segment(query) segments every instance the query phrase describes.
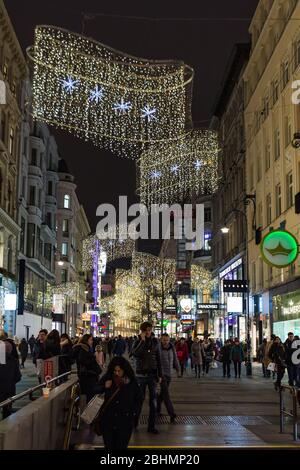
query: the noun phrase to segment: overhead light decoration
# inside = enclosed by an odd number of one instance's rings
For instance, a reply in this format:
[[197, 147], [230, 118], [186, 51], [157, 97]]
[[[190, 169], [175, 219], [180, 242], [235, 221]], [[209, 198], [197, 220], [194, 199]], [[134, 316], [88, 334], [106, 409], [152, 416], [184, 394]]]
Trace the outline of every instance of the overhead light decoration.
[[215, 282], [212, 276], [211, 272], [202, 266], [197, 264], [192, 264], [191, 267], [191, 287], [194, 289], [199, 289], [203, 291], [211, 291], [214, 286]]
[[36, 119], [69, 131], [76, 136], [108, 149], [114, 153], [135, 159], [139, 157], [141, 152], [150, 146], [160, 144], [167, 145], [177, 140], [182, 140], [192, 129], [191, 107], [192, 93], [193, 69], [178, 60], [161, 61], [140, 59], [112, 49], [91, 39], [54, 26], [36, 26], [34, 46], [28, 49], [28, 55], [33, 63], [33, 91], [32, 114]]
[[74, 281], [72, 282], [68, 282], [54, 286], [51, 287], [51, 290], [52, 294], [59, 294], [64, 296], [71, 297], [75, 301], [79, 296], [80, 289], [80, 285], [78, 281]]
[[217, 190], [219, 180], [218, 171], [218, 153], [219, 149], [217, 135], [215, 131], [202, 129], [193, 131], [190, 135], [183, 139], [168, 145], [160, 145], [150, 148], [142, 153], [141, 157], [138, 162], [138, 192], [141, 202], [149, 206], [152, 204], [163, 204], [179, 203], [185, 200], [191, 198], [192, 195], [201, 195], [212, 194]]
[[[100, 240], [95, 234], [90, 236], [83, 240], [82, 247], [82, 270], [87, 271], [94, 269], [95, 263], [95, 257], [98, 258], [102, 253], [106, 252], [106, 261], [108, 262], [119, 259], [131, 257], [133, 252], [135, 248], [135, 241], [131, 238], [121, 238], [122, 230], [122, 226], [116, 225], [116, 239], [110, 238], [104, 240]], [[98, 244], [100, 244], [100, 250], [98, 250]]]

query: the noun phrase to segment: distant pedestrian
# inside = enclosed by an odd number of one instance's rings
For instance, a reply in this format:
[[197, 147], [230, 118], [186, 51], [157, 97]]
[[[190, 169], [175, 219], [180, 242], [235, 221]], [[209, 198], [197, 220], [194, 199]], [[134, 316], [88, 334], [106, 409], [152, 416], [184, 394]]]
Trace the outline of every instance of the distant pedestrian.
[[28, 352], [28, 344], [25, 338], [22, 338], [21, 342], [19, 343], [18, 347], [21, 357], [21, 367], [24, 368], [25, 366], [25, 362], [27, 358]]
[[[213, 342], [210, 338], [206, 337], [205, 336], [203, 343], [204, 354], [205, 362], [205, 372], [207, 375], [214, 359], [214, 346]], [[204, 376], [204, 372], [203, 370], [203, 374]]]
[[288, 376], [288, 382], [290, 386], [294, 386], [296, 381], [296, 377], [294, 374], [295, 369], [294, 369], [292, 360], [292, 356], [293, 352], [292, 345], [294, 340], [294, 336], [293, 332], [289, 332], [286, 340], [284, 343], [285, 355], [287, 368]]
[[186, 362], [189, 356], [188, 347], [184, 337], [182, 337], [176, 346], [176, 352], [178, 360], [180, 365], [181, 372], [181, 376], [182, 378], [183, 374], [185, 368]]
[[157, 413], [160, 414], [161, 410], [161, 406], [163, 402], [164, 402], [172, 423], [174, 423], [176, 416], [169, 392], [169, 388], [171, 381], [172, 370], [175, 369], [178, 376], [180, 368], [175, 349], [173, 345], [170, 341], [170, 336], [166, 333], [162, 334], [159, 346], [160, 348], [161, 361], [162, 371], [162, 381], [160, 385], [160, 393], [157, 400]]
[[272, 362], [274, 362], [276, 366], [277, 378], [276, 382], [274, 383], [276, 391], [280, 388], [282, 379], [285, 373], [286, 363], [286, 355], [284, 346], [281, 341], [280, 337], [276, 336], [271, 347], [270, 348], [269, 352], [269, 356]]
[[35, 339], [34, 335], [32, 335], [29, 340], [28, 343], [29, 344], [31, 357], [33, 356], [33, 352], [35, 343], [36, 343], [36, 339]]
[[102, 346], [98, 345], [96, 347], [95, 354], [96, 360], [98, 364], [101, 368], [103, 368], [105, 363], [103, 349], [102, 351]]
[[126, 350], [126, 343], [124, 339], [123, 339], [121, 335], [119, 335], [114, 345], [113, 351], [113, 355], [116, 356], [123, 356]]
[[197, 336], [191, 346], [192, 363], [195, 370], [195, 377], [196, 377], [200, 378], [201, 374], [201, 369], [203, 368], [204, 358], [204, 350], [199, 338]]
[[244, 354], [243, 349], [238, 338], [235, 338], [234, 343], [234, 344], [231, 349], [230, 354], [230, 358], [233, 362], [235, 374], [235, 378], [240, 378], [241, 376], [241, 364], [244, 360]]
[[264, 377], [268, 376], [267, 375], [266, 373], [267, 371], [264, 360], [267, 346], [267, 340], [268, 339], [264, 338], [262, 344], [259, 346], [257, 354], [257, 359], [262, 365], [263, 378]]
[[226, 375], [229, 379], [231, 377], [231, 373], [230, 369], [231, 363], [231, 350], [232, 346], [230, 340], [225, 340], [225, 345], [221, 348], [220, 352], [220, 356], [219, 358], [222, 363], [223, 367], [223, 376], [225, 379]]

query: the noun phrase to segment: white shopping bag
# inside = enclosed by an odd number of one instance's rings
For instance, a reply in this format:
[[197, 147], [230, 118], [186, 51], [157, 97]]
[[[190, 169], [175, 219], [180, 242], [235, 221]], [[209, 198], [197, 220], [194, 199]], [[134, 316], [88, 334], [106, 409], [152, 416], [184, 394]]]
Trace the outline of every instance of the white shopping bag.
[[91, 425], [96, 418], [100, 410], [100, 409], [104, 402], [104, 394], [103, 396], [99, 395], [95, 395], [89, 402], [84, 410], [81, 415], [81, 419], [86, 423]]
[[267, 369], [267, 370], [271, 371], [275, 371], [276, 365], [276, 364], [272, 362], [268, 364]]

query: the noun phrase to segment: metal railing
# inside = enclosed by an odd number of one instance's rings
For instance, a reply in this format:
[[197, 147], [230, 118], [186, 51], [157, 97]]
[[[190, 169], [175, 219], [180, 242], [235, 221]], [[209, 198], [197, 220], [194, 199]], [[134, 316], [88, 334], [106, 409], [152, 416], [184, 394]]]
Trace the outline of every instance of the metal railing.
[[[298, 394], [300, 394], [300, 389], [293, 386], [281, 385], [279, 389], [280, 403], [280, 433], [284, 433], [284, 416], [290, 416], [293, 420], [293, 440], [296, 441], [298, 440]], [[284, 395], [285, 390], [288, 390], [292, 396], [292, 411], [286, 411], [283, 393]]]
[[72, 374], [72, 370], [62, 374], [53, 378], [53, 379], [44, 382], [34, 387], [28, 389], [23, 392], [20, 393], [7, 399], [0, 403], [0, 409], [6, 406], [11, 404], [25, 396], [29, 395], [30, 400], [33, 400], [32, 396], [34, 392], [45, 387], [53, 382], [55, 382], [60, 379], [69, 375]]
[[[72, 430], [78, 430], [80, 425], [80, 420], [81, 416], [80, 409], [80, 387], [79, 383], [72, 385], [70, 401], [71, 399], [70, 405], [68, 409], [68, 413], [67, 417], [64, 437], [63, 442], [63, 450], [69, 450], [70, 444], [71, 434]], [[75, 425], [73, 424], [75, 419]]]

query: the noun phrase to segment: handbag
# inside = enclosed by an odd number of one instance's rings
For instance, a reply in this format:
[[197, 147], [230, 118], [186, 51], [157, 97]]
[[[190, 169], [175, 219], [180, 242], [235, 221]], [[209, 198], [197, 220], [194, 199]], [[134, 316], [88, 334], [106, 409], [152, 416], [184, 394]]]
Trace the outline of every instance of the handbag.
[[215, 369], [218, 368], [218, 365], [216, 361], [213, 361], [211, 364], [211, 368]]
[[274, 362], [270, 362], [267, 367], [267, 370], [272, 371], [274, 372], [276, 368], [276, 364]]
[[120, 390], [120, 388], [117, 388], [110, 398], [105, 402], [102, 405], [100, 409], [93, 422], [91, 423], [93, 427], [94, 432], [99, 436], [103, 435], [103, 431], [101, 427], [101, 419], [103, 416], [108, 407]]
[[87, 424], [92, 424], [96, 418], [104, 402], [104, 397], [100, 395], [95, 395], [89, 402], [84, 410], [81, 415], [81, 419]]

